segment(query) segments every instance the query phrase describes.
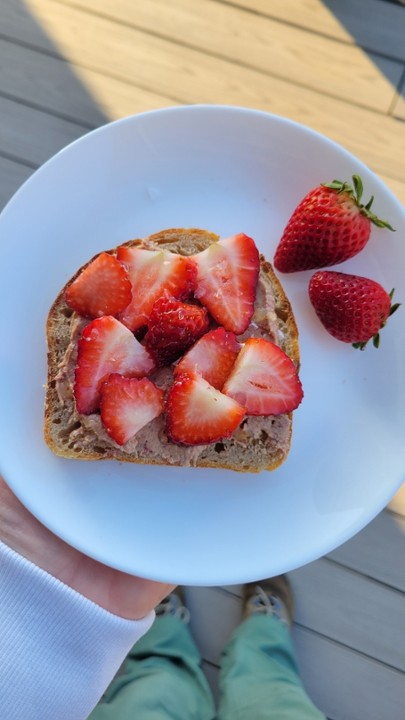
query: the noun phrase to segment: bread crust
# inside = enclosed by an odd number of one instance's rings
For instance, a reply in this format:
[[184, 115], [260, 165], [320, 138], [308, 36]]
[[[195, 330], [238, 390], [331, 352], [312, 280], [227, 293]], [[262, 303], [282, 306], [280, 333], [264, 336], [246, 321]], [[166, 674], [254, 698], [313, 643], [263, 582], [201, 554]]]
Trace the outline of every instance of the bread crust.
[[[65, 458], [88, 460], [115, 459], [121, 461], [142, 464], [188, 466], [223, 469], [245, 472], [258, 472], [262, 470], [273, 470], [286, 460], [290, 447], [292, 434], [292, 413], [272, 418], [246, 418], [231, 438], [205, 447], [202, 453], [194, 458], [192, 449], [176, 445], [176, 458], [169, 460], [161, 454], [141, 454], [124, 451], [108, 437], [101, 441], [96, 437], [90, 442], [83, 442], [90, 432], [86, 417], [77, 415], [73, 396], [61, 400], [57, 380], [70, 348], [76, 344], [71, 342], [72, 331], [80, 321], [76, 313], [70, 309], [65, 300], [65, 292], [75, 279], [100, 253], [96, 254], [74, 274], [59, 293], [49, 311], [46, 328], [48, 348], [48, 368], [44, 420], [44, 434], [46, 443], [54, 453]], [[260, 284], [274, 295], [275, 305], [274, 313], [278, 330], [277, 344], [291, 357], [298, 370], [300, 361], [298, 331], [290, 303], [270, 263], [260, 254]], [[206, 249], [210, 244], [219, 240], [219, 235], [197, 228], [171, 228], [142, 239], [133, 239], [121, 245], [131, 247], [139, 246], [154, 249], [158, 247], [185, 255], [191, 255]], [[271, 436], [282, 431], [284, 439], [283, 447], [277, 447]], [[267, 331], [269, 339], [273, 339], [270, 326]], [[115, 254], [117, 247], [104, 252]], [[276, 424], [278, 428], [272, 429], [271, 423]]]

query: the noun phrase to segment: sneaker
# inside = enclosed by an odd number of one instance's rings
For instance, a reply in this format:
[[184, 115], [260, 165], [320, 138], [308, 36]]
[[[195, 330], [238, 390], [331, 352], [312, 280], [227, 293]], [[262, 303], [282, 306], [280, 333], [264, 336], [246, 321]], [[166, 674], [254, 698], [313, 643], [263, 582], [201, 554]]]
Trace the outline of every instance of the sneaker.
[[275, 617], [285, 624], [291, 627], [293, 620], [293, 598], [290, 584], [286, 576], [282, 575], [257, 582], [246, 584], [244, 588], [244, 618], [257, 614], [267, 614]]
[[183, 603], [183, 595], [180, 589], [177, 589], [176, 592], [172, 592], [165, 598], [162, 601], [155, 609], [156, 616], [161, 617], [169, 615], [177, 618], [186, 625], [190, 620], [190, 613], [187, 607]]

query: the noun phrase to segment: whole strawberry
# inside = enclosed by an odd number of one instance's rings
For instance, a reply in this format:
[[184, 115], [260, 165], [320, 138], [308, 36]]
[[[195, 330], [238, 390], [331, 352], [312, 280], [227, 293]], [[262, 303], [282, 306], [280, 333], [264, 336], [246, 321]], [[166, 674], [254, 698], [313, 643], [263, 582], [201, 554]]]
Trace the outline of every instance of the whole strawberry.
[[308, 193], [294, 211], [285, 229], [274, 256], [274, 265], [279, 271], [287, 273], [324, 267], [340, 263], [354, 256], [362, 250], [370, 237], [371, 223], [380, 228], [393, 229], [389, 223], [379, 218], [370, 211], [374, 197], [365, 205], [361, 204], [363, 185], [359, 176], [353, 174], [353, 184], [336, 180], [328, 184], [322, 184]]
[[364, 349], [369, 339], [373, 338], [374, 347], [379, 347], [379, 332], [386, 322], [389, 316], [397, 310], [399, 304], [391, 305], [393, 289], [389, 295], [381, 285], [373, 280], [359, 276], [338, 272], [325, 270], [316, 272], [311, 279], [309, 285], [309, 297], [318, 317], [328, 332], [336, 338], [344, 342], [351, 343], [357, 348]]

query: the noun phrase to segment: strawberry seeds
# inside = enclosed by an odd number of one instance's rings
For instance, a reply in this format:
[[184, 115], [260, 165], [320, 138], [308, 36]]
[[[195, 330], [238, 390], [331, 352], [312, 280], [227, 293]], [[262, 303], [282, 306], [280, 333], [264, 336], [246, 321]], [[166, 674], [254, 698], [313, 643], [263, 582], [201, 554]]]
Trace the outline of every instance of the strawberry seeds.
[[[291, 412], [300, 404], [303, 394], [296, 367], [290, 358], [269, 339], [256, 338], [240, 343], [238, 336], [248, 330], [253, 315], [260, 268], [260, 257], [254, 241], [243, 233], [213, 243], [206, 249], [189, 257], [160, 249], [153, 250], [123, 245], [118, 248], [116, 254], [102, 253], [89, 263], [67, 288], [65, 298], [70, 307], [89, 320], [78, 342], [74, 386], [73, 390], [78, 414], [99, 413], [105, 430], [119, 446], [129, 441], [144, 426], [163, 412], [166, 419], [166, 431], [169, 441], [185, 445], [208, 444], [230, 436], [248, 414], [271, 415]], [[172, 382], [165, 396], [153, 381], [153, 373], [162, 365], [172, 369]]]
[[[274, 265], [280, 272], [289, 273], [312, 269], [318, 269], [341, 263], [360, 253], [369, 241], [372, 225], [394, 231], [388, 222], [377, 217], [371, 210], [373, 196], [366, 205], [362, 203], [363, 185], [359, 175], [353, 175], [353, 185], [338, 180], [320, 185], [309, 192], [297, 206], [288, 222], [275, 252]], [[364, 277], [329, 271], [316, 272], [309, 282], [309, 297], [317, 316], [326, 330], [337, 339], [351, 344], [362, 351], [372, 337], [374, 347], [379, 347], [379, 333], [389, 318], [399, 307], [398, 303], [391, 305], [394, 289], [389, 295], [379, 283]]]

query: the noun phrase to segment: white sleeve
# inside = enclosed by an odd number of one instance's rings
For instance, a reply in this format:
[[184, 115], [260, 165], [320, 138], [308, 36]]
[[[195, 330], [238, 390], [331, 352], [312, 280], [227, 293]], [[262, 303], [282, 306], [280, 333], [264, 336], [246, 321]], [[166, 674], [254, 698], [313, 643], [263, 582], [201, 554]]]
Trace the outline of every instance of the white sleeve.
[[0, 710], [1, 720], [25, 720], [29, 718], [44, 720], [85, 720], [98, 701], [133, 644], [149, 629], [155, 617], [153, 612], [140, 621], [127, 620], [111, 614], [28, 561], [0, 542]]

